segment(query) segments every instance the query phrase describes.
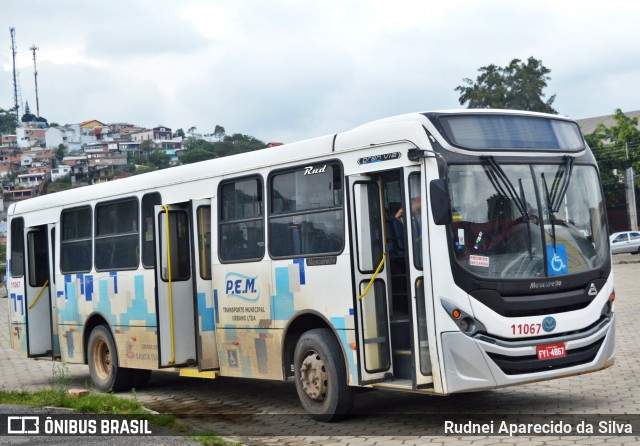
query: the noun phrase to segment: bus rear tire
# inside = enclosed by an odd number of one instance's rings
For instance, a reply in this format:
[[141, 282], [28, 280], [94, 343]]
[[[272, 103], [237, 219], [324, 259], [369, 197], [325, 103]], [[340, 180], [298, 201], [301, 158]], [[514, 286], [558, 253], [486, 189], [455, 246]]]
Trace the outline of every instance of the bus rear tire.
[[332, 331], [328, 329], [321, 328], [308, 331], [301, 336], [296, 346], [294, 358], [296, 387], [299, 398], [304, 409], [315, 419], [326, 422], [333, 421], [343, 418], [349, 413], [354, 401], [354, 389], [347, 385], [347, 377], [345, 364], [341, 348]]
[[91, 378], [95, 388], [101, 392], [107, 392], [112, 391], [116, 392], [129, 389], [131, 385], [131, 370], [119, 367], [116, 347], [112, 336], [108, 328], [102, 324], [93, 329], [89, 338], [88, 347], [88, 363]]

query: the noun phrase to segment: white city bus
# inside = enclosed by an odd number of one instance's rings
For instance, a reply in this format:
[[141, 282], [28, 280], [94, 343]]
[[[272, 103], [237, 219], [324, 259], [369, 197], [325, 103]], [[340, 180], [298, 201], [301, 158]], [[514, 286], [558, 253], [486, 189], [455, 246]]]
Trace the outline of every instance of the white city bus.
[[12, 347], [31, 357], [50, 356], [69, 363], [87, 363], [96, 389], [116, 391], [144, 385], [153, 369], [172, 369], [186, 376], [295, 380], [302, 406], [315, 418], [329, 421], [350, 411], [356, 386], [438, 394], [481, 390], [590, 372], [611, 366], [614, 361], [614, 295], [604, 202], [596, 163], [575, 122], [559, 116], [498, 110], [464, 110], [410, 114], [373, 122], [345, 132], [296, 143], [160, 171], [22, 201], [9, 207], [8, 285]]

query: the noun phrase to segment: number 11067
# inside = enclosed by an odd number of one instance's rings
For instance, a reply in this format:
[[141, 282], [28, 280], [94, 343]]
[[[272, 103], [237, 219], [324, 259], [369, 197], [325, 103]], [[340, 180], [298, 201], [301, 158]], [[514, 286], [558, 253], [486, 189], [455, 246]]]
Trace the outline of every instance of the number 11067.
[[541, 330], [541, 323], [531, 323], [529, 324], [512, 324], [511, 327], [513, 335], [528, 335], [539, 334]]

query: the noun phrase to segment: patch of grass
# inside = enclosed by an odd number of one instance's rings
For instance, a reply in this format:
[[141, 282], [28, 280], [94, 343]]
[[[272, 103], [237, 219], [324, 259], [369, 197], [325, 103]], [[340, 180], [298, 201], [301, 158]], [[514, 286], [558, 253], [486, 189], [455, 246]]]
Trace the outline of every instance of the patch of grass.
[[88, 395], [77, 397], [71, 397], [68, 393], [70, 382], [66, 365], [54, 363], [50, 384], [50, 388], [34, 391], [16, 390], [11, 391], [0, 388], [0, 404], [21, 405], [40, 407], [53, 407], [68, 408], [80, 413], [90, 414], [135, 416], [136, 419], [147, 419], [153, 425], [166, 428], [199, 442], [206, 446], [234, 446], [238, 443], [231, 443], [213, 433], [205, 432], [195, 432], [188, 426], [178, 421], [175, 415], [151, 413], [137, 400], [135, 390], [132, 390], [132, 398], [119, 397], [112, 394], [94, 393], [90, 391]]
[[44, 389], [36, 391], [0, 391], [0, 404], [9, 404], [35, 406], [42, 407], [51, 406], [56, 407], [69, 408], [81, 413], [110, 414], [125, 414], [137, 415], [148, 414], [148, 411], [138, 402], [132, 399], [118, 397], [112, 394], [91, 394], [80, 397], [69, 397], [66, 391], [63, 392], [58, 389]]

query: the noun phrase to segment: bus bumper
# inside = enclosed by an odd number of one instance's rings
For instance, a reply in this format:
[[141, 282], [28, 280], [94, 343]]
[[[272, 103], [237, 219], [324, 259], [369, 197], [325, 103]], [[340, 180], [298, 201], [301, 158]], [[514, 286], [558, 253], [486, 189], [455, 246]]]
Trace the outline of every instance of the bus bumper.
[[[609, 367], [614, 363], [615, 349], [615, 312], [610, 319], [603, 321], [595, 328], [581, 335], [561, 336], [553, 338], [506, 341], [495, 339], [485, 335], [472, 338], [460, 332], [450, 332], [442, 333], [443, 362], [445, 383], [443, 391], [447, 393], [482, 390], [591, 372]], [[565, 342], [567, 353], [566, 357], [547, 360], [538, 360], [535, 346], [545, 344], [553, 344]]]

